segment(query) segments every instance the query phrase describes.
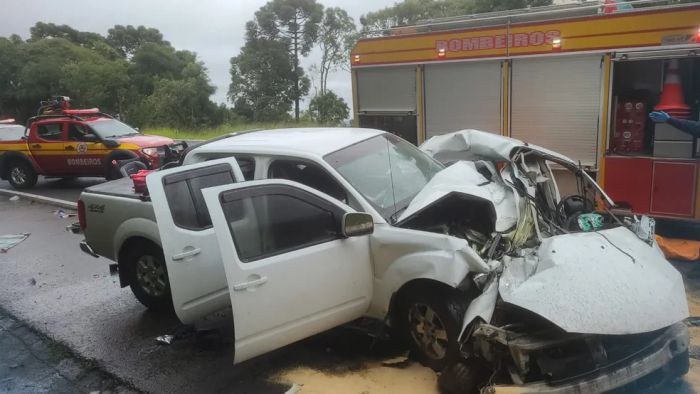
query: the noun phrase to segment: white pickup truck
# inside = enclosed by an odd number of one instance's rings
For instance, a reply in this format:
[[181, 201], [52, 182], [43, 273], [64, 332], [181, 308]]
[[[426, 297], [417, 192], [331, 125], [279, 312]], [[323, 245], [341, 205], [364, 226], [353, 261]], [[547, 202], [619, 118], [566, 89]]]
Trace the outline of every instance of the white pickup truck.
[[[521, 384], [525, 392], [599, 392], [619, 387], [661, 370], [676, 378], [688, 369], [688, 334], [682, 320], [689, 316], [682, 279], [657, 248], [647, 219], [619, 218], [607, 209], [614, 204], [586, 173], [567, 157], [515, 140], [471, 129], [431, 139], [419, 149], [393, 135], [373, 129], [272, 129], [232, 135], [188, 150], [181, 166], [148, 174], [146, 194], [134, 193], [128, 178], [85, 189], [79, 200], [79, 215], [86, 239], [80, 246], [87, 253], [117, 261], [122, 286], [130, 285], [137, 298], [148, 307], [172, 308], [182, 322], [191, 323], [223, 308], [233, 308], [236, 363], [364, 316], [385, 322], [393, 333], [407, 341], [419, 361], [437, 370], [453, 365], [462, 389], [472, 390], [494, 377], [490, 384]], [[552, 170], [553, 166], [570, 170], [577, 180], [577, 193], [561, 197]]]

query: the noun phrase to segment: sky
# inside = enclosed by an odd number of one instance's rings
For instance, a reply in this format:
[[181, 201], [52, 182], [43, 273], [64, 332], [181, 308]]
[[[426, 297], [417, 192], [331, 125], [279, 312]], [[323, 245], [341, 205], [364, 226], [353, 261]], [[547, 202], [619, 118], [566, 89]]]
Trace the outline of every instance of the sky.
[[[217, 102], [225, 102], [229, 83], [229, 59], [237, 54], [244, 42], [246, 22], [253, 19], [255, 13], [267, 0], [97, 0], [0, 0], [0, 37], [17, 34], [26, 39], [29, 35], [29, 30], [37, 21], [66, 24], [80, 31], [92, 31], [106, 36], [108, 29], [115, 25], [140, 25], [157, 28], [176, 49], [184, 49], [196, 52], [208, 69], [210, 78], [217, 90], [212, 99]], [[394, 4], [397, 0], [318, 0], [323, 6], [344, 8], [354, 19], [359, 27], [359, 16]], [[349, 71], [339, 71], [329, 76], [329, 88], [345, 99], [350, 107], [352, 102], [350, 76]], [[303, 60], [302, 64], [308, 71], [308, 66], [318, 62], [320, 58], [318, 51], [313, 51], [308, 58]]]

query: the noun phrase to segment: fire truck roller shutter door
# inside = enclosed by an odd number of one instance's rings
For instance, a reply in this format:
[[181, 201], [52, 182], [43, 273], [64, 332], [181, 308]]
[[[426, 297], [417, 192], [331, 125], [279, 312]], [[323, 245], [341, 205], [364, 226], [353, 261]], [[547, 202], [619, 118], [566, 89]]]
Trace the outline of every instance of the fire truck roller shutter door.
[[410, 112], [416, 114], [416, 72], [415, 67], [407, 67], [390, 67], [362, 68], [357, 70], [357, 78], [359, 102], [359, 112]]
[[425, 65], [425, 74], [426, 138], [464, 129], [475, 129], [500, 134], [502, 77], [500, 61], [476, 61], [470, 62]]
[[596, 166], [602, 76], [601, 55], [587, 55], [521, 59], [513, 59], [512, 70], [511, 133], [512, 137], [559, 152], [585, 165]]

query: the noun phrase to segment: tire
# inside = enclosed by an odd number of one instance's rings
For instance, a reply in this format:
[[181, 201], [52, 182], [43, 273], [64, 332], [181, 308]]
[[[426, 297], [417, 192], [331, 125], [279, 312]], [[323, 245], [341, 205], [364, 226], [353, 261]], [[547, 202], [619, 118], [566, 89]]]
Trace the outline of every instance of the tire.
[[396, 319], [398, 332], [402, 339], [407, 342], [411, 352], [411, 356], [425, 366], [441, 372], [445, 367], [454, 363], [460, 358], [460, 348], [458, 340], [464, 315], [469, 302], [467, 296], [455, 290], [450, 291], [434, 287], [429, 287], [416, 291], [406, 291], [398, 301]]
[[7, 178], [10, 184], [16, 189], [27, 189], [33, 187], [36, 183], [38, 178], [37, 174], [29, 163], [23, 160], [13, 160], [7, 168]]
[[127, 269], [127, 274], [128, 282], [132, 292], [141, 304], [145, 306], [150, 310], [160, 312], [173, 313], [173, 308], [172, 299], [166, 264], [162, 250], [156, 245], [147, 243], [143, 243], [134, 247], [125, 254], [125, 266]]

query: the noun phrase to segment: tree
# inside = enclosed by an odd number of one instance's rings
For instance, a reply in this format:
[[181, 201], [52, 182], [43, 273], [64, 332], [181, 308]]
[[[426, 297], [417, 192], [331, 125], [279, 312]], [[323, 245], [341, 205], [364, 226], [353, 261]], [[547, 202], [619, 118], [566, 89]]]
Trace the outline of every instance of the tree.
[[324, 95], [327, 91], [327, 80], [330, 73], [340, 68], [349, 64], [349, 54], [355, 40], [357, 32], [353, 19], [349, 16], [345, 10], [337, 8], [328, 8], [325, 10], [324, 17], [320, 25], [319, 34], [319, 46], [321, 50], [321, 61], [318, 67], [320, 84], [319, 94]]
[[299, 121], [299, 106], [300, 100], [303, 95], [303, 71], [299, 65], [299, 56], [307, 56], [317, 39], [318, 33], [318, 28], [323, 16], [323, 7], [314, 0], [272, 0], [258, 10], [255, 15], [255, 22], [258, 27], [261, 37], [270, 40], [278, 41], [287, 45], [287, 50], [292, 60], [294, 83], [295, 120]]
[[106, 40], [126, 58], [131, 58], [137, 50], [147, 43], [170, 46], [169, 42], [163, 40], [163, 37], [159, 30], [142, 26], [135, 27], [131, 25], [124, 26], [122, 25], [116, 25], [108, 30], [108, 34]]
[[[232, 78], [228, 93], [229, 100], [234, 104], [234, 109], [237, 114], [253, 121], [270, 120], [281, 120], [287, 117], [297, 93], [295, 82], [299, 76], [294, 70], [288, 51], [288, 46], [286, 42], [268, 38], [260, 34], [256, 22], [251, 21], [246, 24], [246, 42], [239, 55], [232, 58], [230, 72]], [[302, 77], [307, 83], [301, 85], [300, 91], [305, 95], [308, 91], [308, 79]]]
[[362, 16], [360, 20], [364, 31], [371, 31], [387, 29], [396, 26], [414, 24], [422, 20], [479, 13], [547, 5], [553, 4], [551, 0], [427, 0], [406, 0], [389, 7]]
[[339, 124], [349, 117], [349, 107], [342, 98], [338, 96], [332, 91], [328, 90], [325, 94], [316, 95], [310, 102], [309, 107], [309, 114], [314, 121], [326, 124], [338, 125]]

